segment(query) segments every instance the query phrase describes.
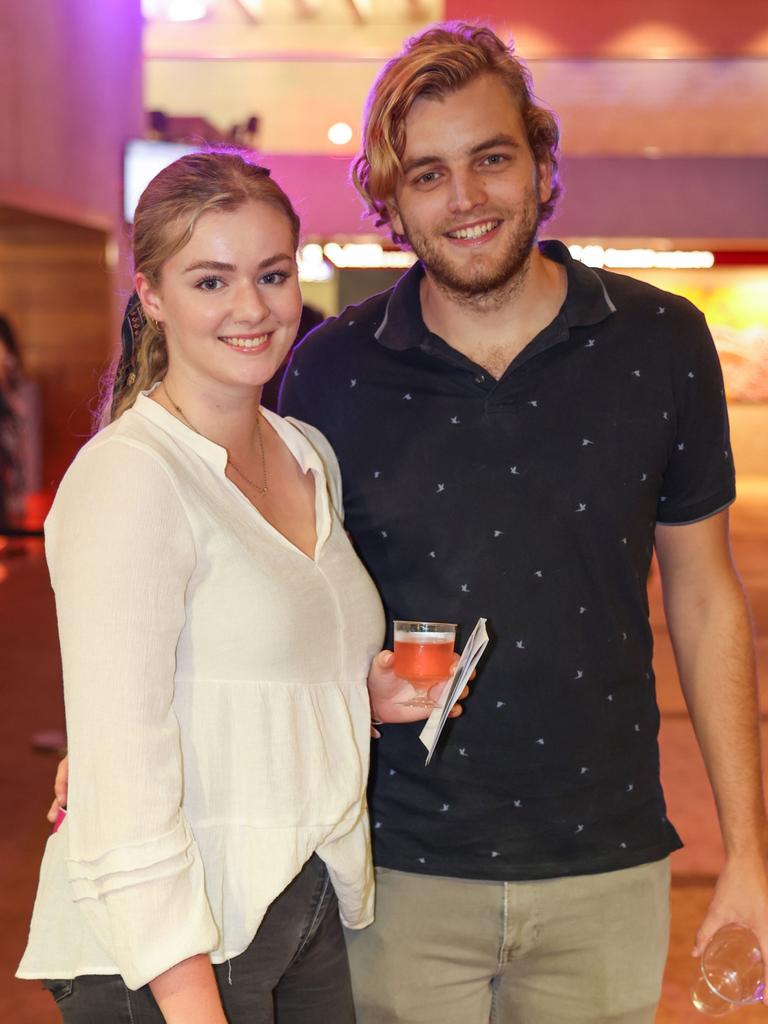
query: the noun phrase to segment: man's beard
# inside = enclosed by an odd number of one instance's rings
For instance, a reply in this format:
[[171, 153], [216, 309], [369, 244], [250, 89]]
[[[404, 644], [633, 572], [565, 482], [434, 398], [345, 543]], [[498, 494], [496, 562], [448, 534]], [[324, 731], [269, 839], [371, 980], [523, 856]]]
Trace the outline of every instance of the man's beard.
[[[464, 304], [484, 308], [495, 307], [520, 287], [526, 275], [540, 220], [539, 206], [532, 189], [526, 198], [516, 223], [511, 217], [503, 218], [507, 225], [514, 225], [505, 249], [490, 262], [484, 260], [478, 265], [466, 265], [462, 267], [445, 254], [433, 236], [411, 230], [400, 215], [406, 237], [411, 247], [439, 288], [450, 297]], [[488, 215], [487, 220], [497, 219]]]

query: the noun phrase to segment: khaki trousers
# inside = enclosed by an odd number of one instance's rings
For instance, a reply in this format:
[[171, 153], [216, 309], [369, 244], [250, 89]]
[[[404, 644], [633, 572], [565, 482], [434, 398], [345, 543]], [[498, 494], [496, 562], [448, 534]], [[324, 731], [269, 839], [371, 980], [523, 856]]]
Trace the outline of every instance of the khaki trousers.
[[600, 874], [521, 882], [490, 882], [426, 876], [378, 868], [375, 924], [362, 931], [346, 931], [358, 1024], [594, 1024], [652, 1024], [660, 993], [669, 935], [669, 863], [667, 859], [633, 868]]

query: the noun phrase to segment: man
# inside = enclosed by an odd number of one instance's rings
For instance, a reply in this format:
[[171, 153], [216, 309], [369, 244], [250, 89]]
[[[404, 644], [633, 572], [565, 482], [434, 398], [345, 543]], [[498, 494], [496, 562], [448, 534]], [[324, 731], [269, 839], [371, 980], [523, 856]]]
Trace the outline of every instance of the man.
[[[668, 939], [669, 854], [681, 843], [667, 816], [659, 780], [656, 706], [645, 583], [655, 542], [681, 681], [716, 795], [727, 858], [696, 946], [729, 920], [753, 927], [768, 955], [768, 890], [754, 672], [748, 612], [729, 554], [726, 510], [735, 494], [720, 371], [704, 318], [687, 301], [626, 277], [587, 269], [557, 241], [536, 245], [537, 226], [551, 214], [558, 194], [556, 121], [533, 100], [526, 70], [488, 28], [450, 24], [426, 31], [384, 68], [371, 93], [355, 180], [370, 208], [421, 260], [397, 285], [317, 329], [296, 352], [283, 387], [281, 411], [315, 423], [333, 443], [343, 471], [347, 527], [382, 594], [390, 617], [457, 621], [465, 636], [479, 615], [487, 615], [492, 640], [464, 716], [453, 723], [428, 769], [416, 726], [386, 726], [376, 746], [371, 811], [378, 875], [377, 922], [349, 939], [360, 1024], [430, 1024], [651, 1022], [658, 998]], [[377, 669], [390, 672], [391, 656], [381, 655]]]

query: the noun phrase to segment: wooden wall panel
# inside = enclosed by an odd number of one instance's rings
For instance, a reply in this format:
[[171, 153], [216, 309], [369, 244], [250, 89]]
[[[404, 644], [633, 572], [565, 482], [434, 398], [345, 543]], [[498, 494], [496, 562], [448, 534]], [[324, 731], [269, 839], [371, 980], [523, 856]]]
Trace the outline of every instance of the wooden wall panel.
[[54, 489], [74, 455], [90, 433], [99, 380], [112, 358], [111, 277], [104, 258], [107, 233], [32, 215], [0, 211], [0, 312], [8, 316], [18, 334], [26, 374], [40, 386], [42, 403], [43, 486]]

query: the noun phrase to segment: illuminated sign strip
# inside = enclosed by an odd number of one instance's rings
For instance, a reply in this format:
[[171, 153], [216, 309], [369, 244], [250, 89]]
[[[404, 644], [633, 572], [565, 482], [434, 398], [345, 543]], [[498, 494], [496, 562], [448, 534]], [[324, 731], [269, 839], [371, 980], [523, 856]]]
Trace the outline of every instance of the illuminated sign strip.
[[664, 251], [647, 248], [624, 249], [610, 248], [606, 249], [599, 245], [570, 245], [569, 250], [572, 257], [592, 267], [615, 269], [709, 269], [715, 264], [715, 255], [710, 251]]
[[[569, 245], [571, 256], [589, 266], [610, 269], [709, 269], [717, 264], [764, 263], [768, 260], [768, 254], [760, 252], [750, 253], [714, 253], [708, 250], [678, 250], [670, 251], [647, 248], [620, 249], [593, 244], [583, 245]], [[376, 242], [357, 243], [351, 242], [343, 244], [333, 242], [322, 245], [314, 243], [304, 246], [300, 253], [301, 280], [328, 280], [334, 269], [409, 269], [418, 259], [412, 251], [386, 249]]]
[[379, 243], [347, 243], [343, 245], [336, 243], [328, 243], [323, 247], [324, 254], [337, 268], [402, 269], [407, 269], [415, 263], [417, 258], [414, 253], [400, 250], [384, 250]]

